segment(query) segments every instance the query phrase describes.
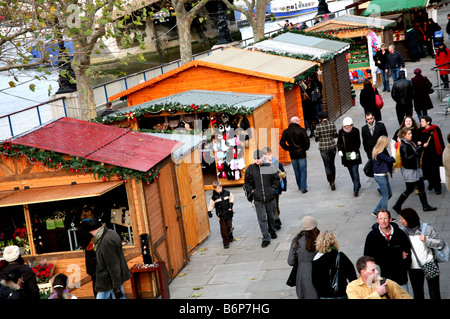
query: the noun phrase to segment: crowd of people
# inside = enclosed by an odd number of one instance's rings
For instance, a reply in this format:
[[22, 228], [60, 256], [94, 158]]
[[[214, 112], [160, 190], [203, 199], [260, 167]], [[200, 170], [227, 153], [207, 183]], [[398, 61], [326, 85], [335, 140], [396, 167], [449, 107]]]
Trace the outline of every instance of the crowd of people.
[[[85, 252], [86, 272], [91, 276], [94, 295], [96, 299], [125, 299], [125, 292], [122, 284], [132, 277], [123, 251], [121, 238], [116, 231], [107, 228], [97, 217], [83, 219], [80, 224], [80, 230], [82, 230], [82, 247]], [[0, 299], [10, 299], [39, 300], [41, 297], [35, 273], [25, 262], [21, 255], [19, 247], [15, 245], [5, 247], [3, 254], [3, 258], [0, 262]], [[51, 278], [52, 293], [48, 299], [78, 299], [76, 295], [70, 293], [69, 284], [69, 279], [64, 273], [60, 273]]]
[[[433, 85], [420, 68], [414, 69], [414, 76], [410, 81], [406, 77], [404, 59], [394, 46], [383, 45], [374, 58], [382, 77], [383, 92], [391, 92], [399, 127], [390, 139], [382, 118], [382, 113], [374, 98], [381, 93], [367, 79], [360, 93], [360, 104], [364, 110], [365, 124], [358, 130], [351, 117], [345, 117], [340, 128], [330, 121], [320, 102], [314, 101], [310, 117], [305, 116], [305, 128], [309, 125], [311, 133], [309, 137], [299, 117], [292, 117], [288, 128], [283, 131], [279, 145], [290, 154], [297, 188], [304, 194], [308, 192], [307, 179], [307, 152], [310, 148], [310, 138], [315, 138], [323, 162], [326, 178], [332, 191], [336, 191], [336, 154], [341, 158], [341, 163], [349, 172], [354, 197], [358, 197], [361, 186], [359, 169], [363, 161], [361, 145], [367, 158], [365, 174], [373, 178], [382, 197], [370, 213], [377, 218], [366, 238], [363, 253], [354, 265], [340, 248], [337, 238], [330, 230], [320, 231], [317, 220], [310, 215], [303, 218], [300, 231], [291, 242], [287, 263], [293, 268], [297, 298], [304, 299], [399, 299], [424, 299], [424, 281], [427, 281], [430, 298], [440, 300], [439, 270], [432, 276], [424, 271], [423, 265], [433, 263], [437, 265], [434, 250], [441, 250], [447, 245], [432, 225], [422, 222], [414, 209], [401, 207], [416, 189], [424, 212], [438, 210], [430, 205], [427, 198], [425, 181], [428, 181], [428, 191], [433, 191], [439, 196], [442, 192], [440, 167], [445, 166], [447, 188], [450, 192], [450, 133], [445, 146], [442, 130], [433, 123], [427, 111], [433, 107], [430, 96], [433, 92]], [[121, 240], [116, 232], [109, 229], [94, 217], [82, 220], [80, 227], [86, 234], [82, 247], [86, 253], [86, 267], [93, 283], [93, 292], [97, 299], [125, 298], [123, 283], [131, 277], [123, 252]], [[286, 173], [282, 164], [274, 157], [269, 147], [253, 152], [254, 164], [249, 165], [245, 172], [244, 192], [255, 210], [262, 237], [261, 248], [268, 247], [281, 227], [279, 199], [286, 187]], [[8, 246], [0, 265], [0, 299], [39, 299], [39, 291], [34, 273], [25, 263], [17, 246]], [[228, 249], [233, 241], [233, 215], [234, 195], [216, 180], [208, 207], [208, 217], [217, 216], [224, 248]], [[402, 226], [397, 225], [389, 210], [388, 203], [393, 194], [389, 181], [394, 167], [399, 168], [405, 183], [405, 189], [390, 208], [397, 213]], [[449, 75], [450, 51], [442, 41], [436, 50], [435, 61], [445, 88], [449, 87]], [[52, 280], [53, 293], [50, 299], [77, 299], [68, 289], [68, 277], [59, 273]], [[314, 90], [321, 92], [320, 81], [307, 82], [306, 92], [311, 97]], [[112, 105], [108, 103], [106, 112], [113, 112]], [[295, 27], [286, 20], [285, 28]], [[412, 117], [415, 110], [419, 122]], [[389, 73], [394, 81], [390, 87]], [[314, 128], [311, 118], [317, 122]], [[408, 289], [408, 277], [412, 290]]]

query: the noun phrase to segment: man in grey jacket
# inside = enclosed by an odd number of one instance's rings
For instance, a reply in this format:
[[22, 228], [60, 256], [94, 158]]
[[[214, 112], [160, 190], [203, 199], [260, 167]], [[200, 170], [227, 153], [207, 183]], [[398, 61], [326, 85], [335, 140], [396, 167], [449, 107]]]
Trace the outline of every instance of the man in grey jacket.
[[95, 289], [97, 293], [96, 299], [110, 299], [110, 297], [114, 299], [126, 299], [123, 286], [123, 283], [132, 277], [125, 258], [120, 237], [114, 230], [108, 229], [105, 225], [100, 223], [98, 219], [92, 218], [87, 223], [89, 232], [93, 235], [93, 243], [97, 261], [96, 270], [96, 278]]
[[263, 248], [267, 247], [270, 243], [271, 238], [277, 238], [275, 224], [274, 214], [276, 207], [276, 191], [280, 186], [280, 178], [277, 169], [269, 163], [264, 163], [264, 152], [261, 150], [256, 150], [253, 155], [255, 163], [248, 166], [245, 172], [245, 179], [244, 186], [248, 194], [253, 194], [254, 205], [263, 238], [262, 245]]

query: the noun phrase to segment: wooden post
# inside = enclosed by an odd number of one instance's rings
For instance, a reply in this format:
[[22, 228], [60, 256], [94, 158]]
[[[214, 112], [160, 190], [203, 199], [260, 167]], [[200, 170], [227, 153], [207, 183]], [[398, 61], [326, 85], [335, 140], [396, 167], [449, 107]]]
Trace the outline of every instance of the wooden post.
[[30, 247], [30, 253], [31, 255], [35, 255], [36, 253], [35, 245], [34, 245], [32, 229], [31, 224], [31, 220], [28, 204], [24, 204], [23, 206], [26, 225], [27, 231], [28, 240]]

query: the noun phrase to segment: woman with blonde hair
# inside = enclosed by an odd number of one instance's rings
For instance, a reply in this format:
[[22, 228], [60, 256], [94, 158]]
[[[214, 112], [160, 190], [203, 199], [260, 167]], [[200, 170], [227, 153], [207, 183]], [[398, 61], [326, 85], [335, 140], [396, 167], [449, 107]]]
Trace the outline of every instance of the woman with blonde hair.
[[380, 136], [376, 144], [373, 149], [372, 154], [372, 158], [374, 178], [379, 187], [380, 192], [382, 197], [376, 207], [372, 213], [375, 217], [380, 209], [387, 210], [388, 201], [392, 196], [392, 192], [389, 181], [389, 176], [388, 174], [392, 175], [393, 164], [395, 163], [395, 158], [389, 155], [387, 148], [391, 142], [387, 136]]
[[[333, 232], [327, 230], [319, 234], [316, 240], [316, 247], [317, 253], [312, 263], [312, 282], [318, 293], [320, 299], [347, 299], [346, 287], [349, 282], [357, 279], [355, 269], [352, 263], [349, 259], [343, 252], [339, 251], [339, 246], [338, 241]], [[336, 280], [335, 280], [336, 272], [337, 274]]]

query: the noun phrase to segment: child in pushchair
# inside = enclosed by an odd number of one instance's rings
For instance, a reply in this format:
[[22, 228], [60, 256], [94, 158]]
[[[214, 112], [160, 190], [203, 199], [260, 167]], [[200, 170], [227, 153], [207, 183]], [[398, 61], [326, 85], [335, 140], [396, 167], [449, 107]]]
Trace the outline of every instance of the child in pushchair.
[[436, 54], [436, 52], [439, 46], [439, 44], [444, 42], [444, 35], [442, 31], [440, 29], [439, 31], [435, 31], [432, 40], [434, 53]]

